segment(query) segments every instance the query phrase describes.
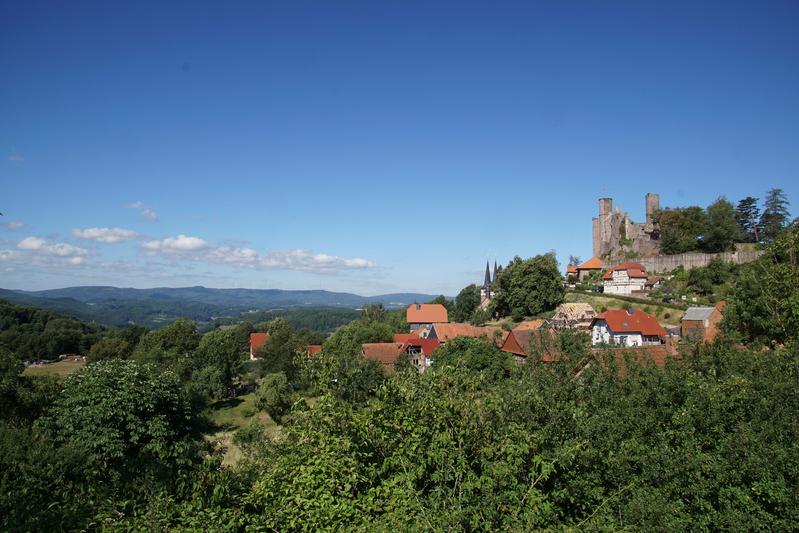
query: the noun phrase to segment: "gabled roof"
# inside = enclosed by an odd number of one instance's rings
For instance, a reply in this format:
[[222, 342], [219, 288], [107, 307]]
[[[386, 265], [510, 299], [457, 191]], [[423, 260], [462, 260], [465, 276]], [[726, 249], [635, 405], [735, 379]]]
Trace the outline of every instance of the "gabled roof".
[[715, 307], [689, 307], [686, 311], [682, 319], [682, 320], [697, 321], [703, 321], [710, 318], [713, 312], [717, 310]]
[[629, 278], [647, 278], [646, 269], [641, 263], [633, 262], [625, 262], [609, 268], [603, 276], [603, 279], [612, 279], [612, 271], [626, 271]]
[[556, 360], [558, 353], [556, 345], [554, 341], [555, 337], [553, 330], [514, 330], [507, 336], [500, 349], [517, 356], [526, 358], [530, 356], [533, 347], [540, 353], [542, 361], [549, 362]]
[[393, 334], [393, 342], [404, 343], [410, 340], [420, 339], [419, 334], [411, 332], [413, 333], [397, 333]]
[[577, 270], [599, 270], [603, 268], [603, 264], [601, 260], [597, 257], [593, 257], [578, 266], [577, 265]]
[[263, 345], [269, 337], [269, 333], [250, 333], [250, 348], [253, 352]]
[[425, 323], [432, 323], [437, 322], [444, 323], [448, 322], [448, 316], [446, 308], [440, 304], [411, 304], [406, 310], [406, 322], [410, 324]]
[[592, 327], [600, 320], [604, 320], [615, 334], [624, 333], [639, 333], [646, 336], [653, 336], [666, 337], [666, 330], [660, 325], [654, 317], [640, 310], [634, 310], [632, 314], [623, 309], [613, 309], [600, 314], [592, 320]]
[[404, 342], [402, 351], [407, 351], [409, 347], [418, 347], [424, 355], [430, 355], [440, 346], [440, 342], [436, 339], [424, 339], [416, 337], [408, 340]]
[[362, 349], [364, 357], [377, 361], [385, 365], [394, 365], [398, 357], [403, 351], [404, 344], [392, 342], [390, 343], [366, 343], [362, 344]]
[[567, 268], [567, 274], [574, 274], [578, 273], [578, 268], [573, 265], [568, 265]]
[[306, 347], [308, 355], [309, 356], [313, 356], [321, 352], [323, 346], [319, 345], [308, 345]]
[[562, 304], [555, 310], [555, 316], [562, 313], [563, 314], [570, 317], [578, 317], [584, 314], [595, 314], [595, 310], [590, 304], [582, 302], [567, 302]]
[[436, 323], [432, 325], [431, 334], [435, 331], [435, 338], [441, 342], [445, 342], [458, 337], [471, 337], [478, 338], [484, 336], [493, 341], [495, 332], [500, 332], [503, 341], [508, 332], [504, 332], [501, 328], [484, 326], [474, 326], [470, 324], [460, 323]]

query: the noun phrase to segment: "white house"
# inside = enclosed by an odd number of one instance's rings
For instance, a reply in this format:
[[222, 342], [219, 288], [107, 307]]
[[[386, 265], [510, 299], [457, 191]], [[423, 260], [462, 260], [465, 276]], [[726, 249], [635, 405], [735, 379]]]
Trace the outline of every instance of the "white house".
[[647, 276], [644, 266], [636, 262], [626, 262], [608, 269], [603, 276], [603, 289], [605, 293], [624, 295], [629, 295], [635, 292], [646, 290]]
[[664, 344], [667, 334], [665, 330], [654, 317], [641, 311], [629, 309], [625, 310], [618, 309], [606, 311], [594, 318], [591, 324], [592, 338], [592, 345], [613, 345], [629, 347]]

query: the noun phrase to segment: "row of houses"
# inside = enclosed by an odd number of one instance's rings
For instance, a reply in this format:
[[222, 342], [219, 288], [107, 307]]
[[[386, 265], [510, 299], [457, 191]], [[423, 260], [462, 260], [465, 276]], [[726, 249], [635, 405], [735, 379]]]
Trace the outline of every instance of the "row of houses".
[[662, 277], [648, 274], [645, 267], [640, 262], [626, 262], [605, 268], [602, 261], [595, 257], [578, 266], [570, 265], [567, 269], [567, 280], [573, 282], [585, 280], [592, 272], [602, 273], [602, 285], [604, 293], [626, 295], [643, 294], [659, 285], [663, 281]]
[[[399, 358], [406, 355], [411, 364], [421, 372], [431, 366], [438, 348], [457, 337], [483, 338], [521, 362], [535, 355], [543, 361], [555, 361], [559, 356], [556, 339], [559, 330], [569, 329], [589, 333], [594, 348], [631, 349], [642, 349], [657, 359], [667, 352], [674, 353], [677, 339], [660, 325], [654, 317], [640, 310], [628, 309], [612, 309], [599, 314], [587, 303], [563, 303], [549, 320], [540, 319], [523, 322], [509, 331], [493, 326], [476, 326], [469, 324], [448, 322], [446, 308], [438, 304], [414, 304], [406, 310], [406, 318], [411, 327], [410, 333], [395, 333], [391, 342], [363, 343], [361, 353], [362, 357], [380, 362], [386, 372], [392, 372]], [[687, 311], [681, 325], [682, 338], [711, 342], [718, 332], [718, 323], [722, 319], [723, 303], [711, 308], [695, 307]], [[250, 339], [250, 357], [255, 360], [257, 351], [270, 336], [266, 333], [252, 333]], [[307, 355], [312, 358], [321, 352], [322, 345], [306, 346]], [[652, 349], [664, 346], [666, 351]]]

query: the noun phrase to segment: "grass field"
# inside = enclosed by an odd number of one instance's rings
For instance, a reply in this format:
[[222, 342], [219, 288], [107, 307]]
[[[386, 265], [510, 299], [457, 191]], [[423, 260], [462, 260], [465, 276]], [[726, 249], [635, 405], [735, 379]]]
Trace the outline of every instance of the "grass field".
[[57, 362], [37, 367], [29, 367], [24, 370], [23, 375], [29, 376], [44, 375], [54, 375], [65, 376], [77, 371], [85, 366], [85, 362], [58, 361]]
[[233, 399], [217, 402], [211, 406], [208, 416], [216, 430], [205, 437], [210, 441], [225, 447], [225, 455], [224, 464], [235, 464], [241, 457], [241, 451], [232, 441], [233, 434], [239, 429], [257, 422], [266, 426], [268, 435], [273, 436], [279, 434], [280, 428], [265, 412], [255, 410], [255, 393], [250, 393]]
[[570, 292], [565, 295], [565, 302], [582, 302], [589, 303], [599, 314], [603, 308], [612, 309], [625, 309], [629, 306], [647, 313], [657, 318], [660, 323], [671, 325], [679, 325], [685, 311], [664, 306], [655, 301], [644, 303], [629, 302], [606, 295]]

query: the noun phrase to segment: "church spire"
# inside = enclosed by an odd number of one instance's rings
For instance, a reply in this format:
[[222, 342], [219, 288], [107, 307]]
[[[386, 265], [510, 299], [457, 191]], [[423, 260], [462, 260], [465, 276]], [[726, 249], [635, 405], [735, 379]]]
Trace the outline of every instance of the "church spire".
[[497, 263], [495, 259], [494, 263], [493, 272], [493, 278], [492, 282], [494, 282], [495, 284], [497, 277]]
[[486, 264], [485, 274], [484, 287], [487, 291], [490, 288], [491, 280], [489, 265], [489, 261], [487, 261]]

